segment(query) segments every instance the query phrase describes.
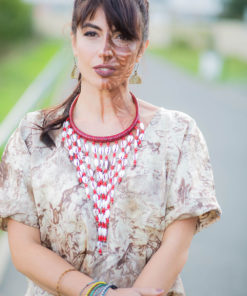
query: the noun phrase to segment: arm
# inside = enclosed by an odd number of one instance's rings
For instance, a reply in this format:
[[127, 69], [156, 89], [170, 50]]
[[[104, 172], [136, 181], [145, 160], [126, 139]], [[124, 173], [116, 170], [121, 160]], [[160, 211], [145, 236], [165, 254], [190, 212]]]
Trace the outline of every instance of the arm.
[[194, 234], [196, 225], [197, 217], [187, 219], [179, 220], [175, 221], [168, 226], [164, 233], [161, 246], [148, 262], [134, 283], [133, 287], [147, 287], [162, 288], [165, 292], [161, 295], [166, 295], [174, 283], [179, 273], [182, 271], [183, 267], [187, 260], [189, 252], [189, 248]]
[[[8, 220], [8, 237], [11, 255], [13, 263], [17, 270], [29, 278], [39, 286], [53, 295], [56, 295], [56, 284], [60, 275], [66, 270], [74, 267], [54, 252], [45, 247], [42, 246], [40, 240], [40, 230], [18, 222], [10, 218]], [[61, 280], [60, 289], [61, 295], [66, 296], [78, 296], [80, 292], [85, 285], [94, 280], [78, 271], [74, 271], [66, 274]]]

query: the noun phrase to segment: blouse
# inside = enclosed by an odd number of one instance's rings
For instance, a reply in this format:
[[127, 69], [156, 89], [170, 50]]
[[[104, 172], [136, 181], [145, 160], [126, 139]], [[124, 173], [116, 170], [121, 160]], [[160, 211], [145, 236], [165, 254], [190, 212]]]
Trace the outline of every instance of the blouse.
[[[86, 197], [85, 190], [78, 181], [76, 170], [62, 141], [62, 128], [49, 132], [57, 147], [49, 148], [40, 139], [40, 130], [34, 127], [33, 123], [41, 125], [44, 117], [43, 109], [26, 113], [10, 137], [5, 147], [0, 165], [0, 229], [7, 231], [7, 217], [40, 230], [41, 244], [59, 255], [81, 272], [97, 280], [113, 283], [122, 288], [131, 287], [151, 257], [160, 247], [165, 230], [173, 221], [193, 217], [198, 217], [195, 234], [220, 219], [222, 212], [216, 198], [213, 173], [206, 141], [195, 120], [189, 115], [180, 111], [159, 107], [145, 130], [141, 148], [138, 153], [137, 167], [128, 162], [122, 182], [115, 187], [114, 202], [110, 210], [110, 220], [106, 245], [102, 245], [102, 256], [97, 252], [97, 229], [93, 213], [93, 201]], [[28, 278], [28, 287], [25, 296], [51, 295]], [[185, 296], [185, 291], [179, 274], [167, 296]]]

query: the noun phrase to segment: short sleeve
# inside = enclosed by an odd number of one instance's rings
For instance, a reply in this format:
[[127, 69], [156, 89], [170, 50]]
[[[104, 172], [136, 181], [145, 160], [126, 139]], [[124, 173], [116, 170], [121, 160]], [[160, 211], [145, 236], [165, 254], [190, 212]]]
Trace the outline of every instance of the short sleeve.
[[191, 118], [183, 138], [182, 144], [178, 154], [178, 158], [174, 167], [171, 180], [167, 190], [167, 196], [165, 220], [165, 228], [174, 221], [194, 217], [198, 217], [195, 234], [219, 219], [222, 213], [222, 210], [218, 203], [216, 196], [213, 172], [211, 164], [207, 145], [204, 137], [193, 118]]
[[0, 229], [7, 231], [7, 218], [10, 217], [17, 221], [36, 228], [39, 228], [38, 219], [31, 183], [31, 155], [28, 147], [30, 143], [31, 130], [28, 126], [28, 122], [26, 119], [27, 114], [21, 121], [10, 137], [5, 147], [0, 164]]

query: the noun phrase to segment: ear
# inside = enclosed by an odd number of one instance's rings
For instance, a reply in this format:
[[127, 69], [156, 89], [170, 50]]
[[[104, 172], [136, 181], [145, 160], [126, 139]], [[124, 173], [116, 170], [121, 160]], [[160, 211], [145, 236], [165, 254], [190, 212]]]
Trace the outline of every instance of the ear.
[[70, 33], [71, 39], [71, 43], [74, 56], [76, 57], [78, 56], [77, 49], [77, 44], [76, 35], [72, 32]]
[[142, 46], [139, 51], [136, 61], [138, 64], [140, 61], [140, 60], [142, 57], [149, 44], [149, 40], [146, 40], [146, 41]]

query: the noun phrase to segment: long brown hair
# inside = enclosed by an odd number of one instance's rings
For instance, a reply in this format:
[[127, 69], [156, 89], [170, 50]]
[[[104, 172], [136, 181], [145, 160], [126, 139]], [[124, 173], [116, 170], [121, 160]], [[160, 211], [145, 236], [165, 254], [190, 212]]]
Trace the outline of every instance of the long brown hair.
[[[87, 18], [93, 18], [98, 7], [101, 6], [105, 13], [108, 24], [110, 28], [114, 27], [123, 34], [123, 36], [131, 40], [136, 40], [141, 38], [141, 46], [148, 39], [149, 29], [149, 5], [148, 0], [75, 0], [72, 19], [72, 33], [76, 34], [78, 26], [82, 26]], [[49, 147], [55, 147], [55, 143], [49, 135], [49, 131], [59, 129], [62, 127], [63, 123], [69, 115], [70, 108], [75, 98], [81, 91], [81, 74], [79, 74], [78, 83], [72, 94], [65, 100], [61, 104], [44, 109], [43, 108], [44, 116], [42, 126], [35, 124], [41, 131], [40, 140]], [[63, 111], [62, 115], [56, 117], [56, 113], [61, 110]], [[140, 31], [142, 35], [140, 38]]]

